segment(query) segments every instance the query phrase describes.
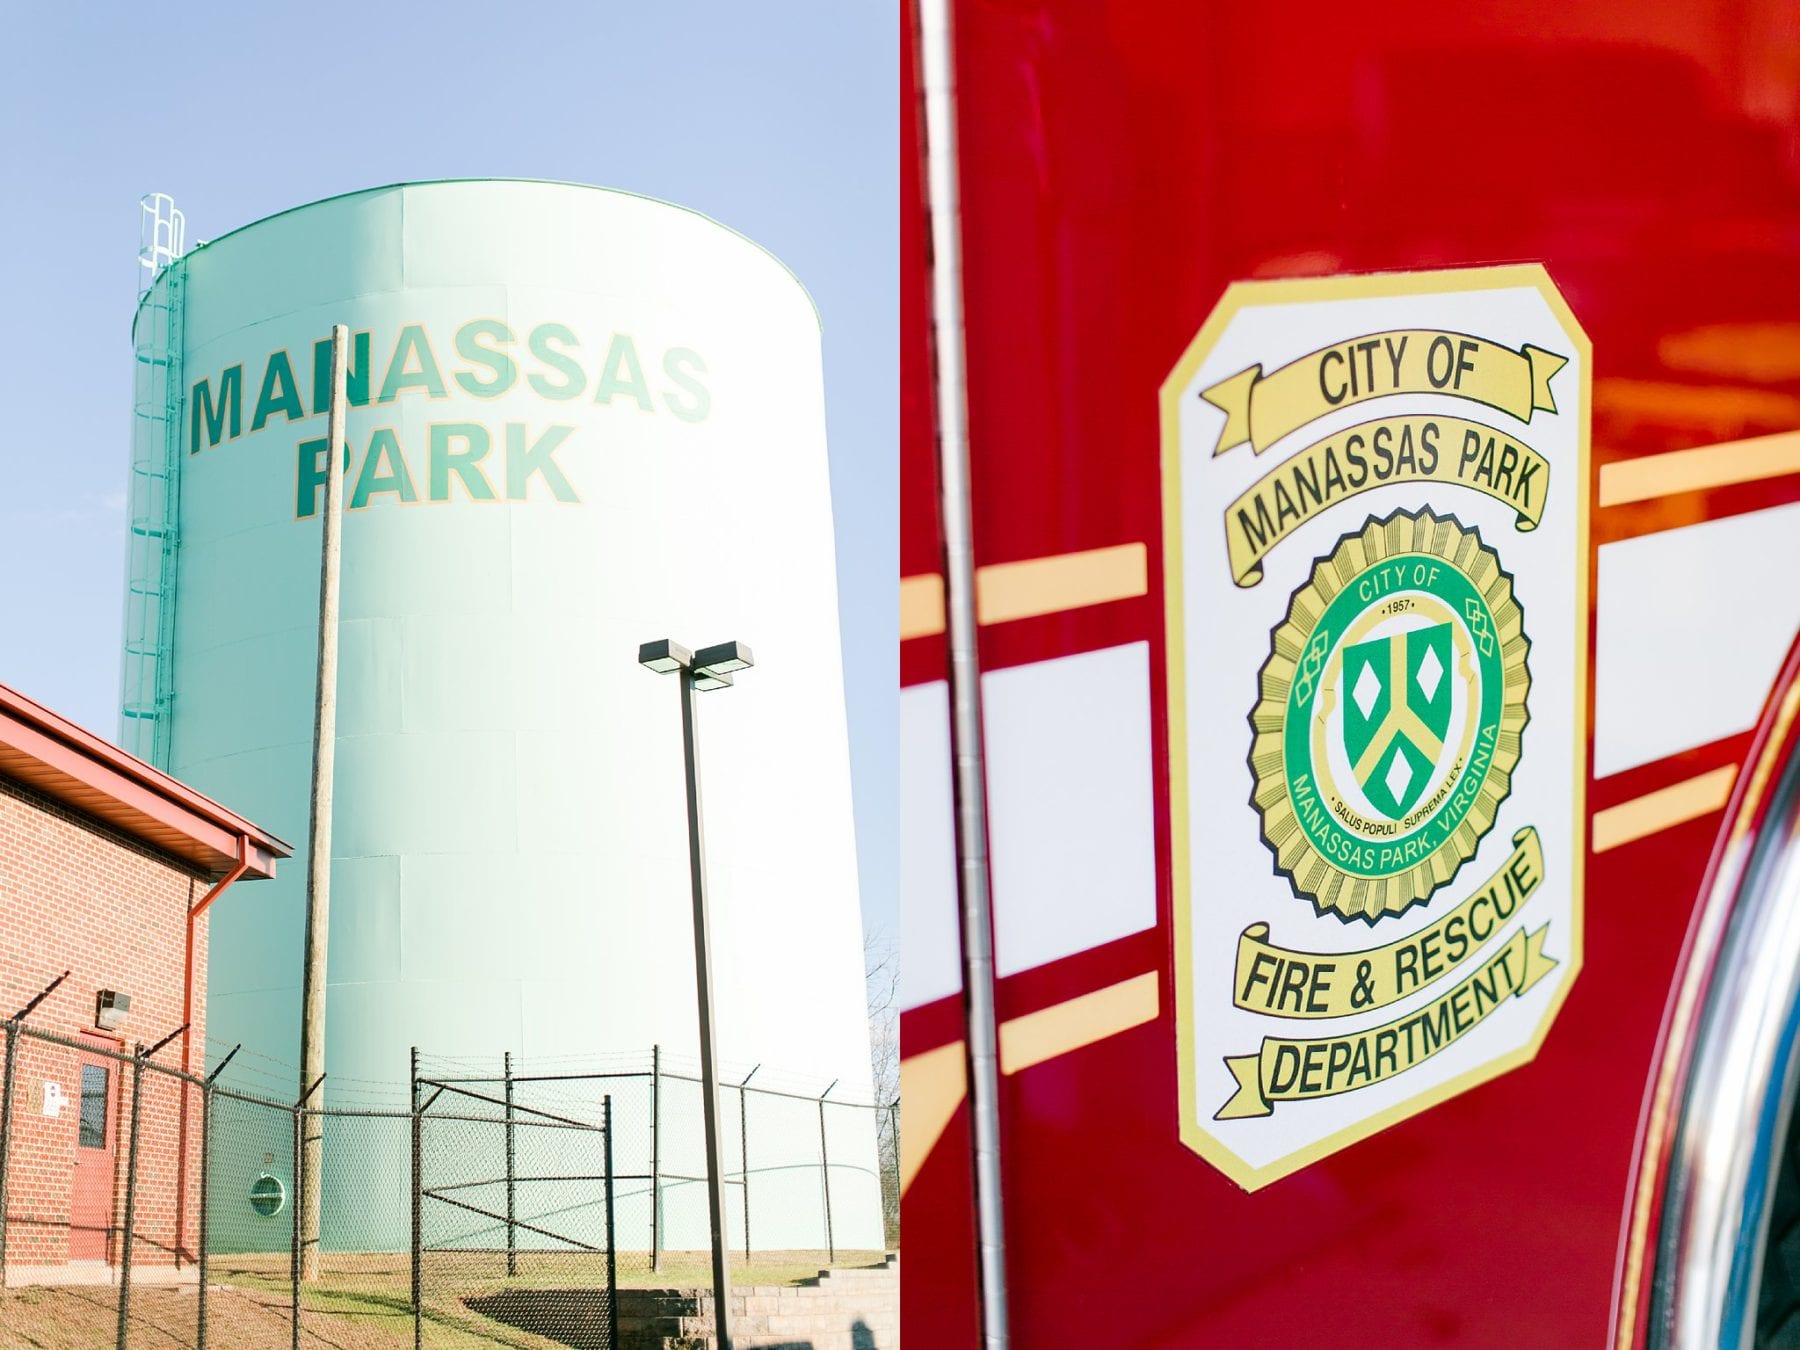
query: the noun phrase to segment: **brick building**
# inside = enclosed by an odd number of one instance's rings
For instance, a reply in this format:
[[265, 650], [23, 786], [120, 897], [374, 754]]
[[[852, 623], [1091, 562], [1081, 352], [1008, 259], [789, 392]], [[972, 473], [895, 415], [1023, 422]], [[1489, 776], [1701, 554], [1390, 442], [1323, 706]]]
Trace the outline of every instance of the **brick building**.
[[11, 1019], [0, 1047], [0, 1087], [12, 1104], [0, 1131], [0, 1265], [7, 1285], [75, 1277], [104, 1278], [120, 1259], [136, 1048], [161, 1045], [147, 1063], [140, 1092], [133, 1268], [167, 1274], [194, 1259], [199, 1230], [200, 1094], [173, 1070], [204, 1071], [207, 908], [237, 881], [270, 878], [289, 845], [225, 808], [4, 686], [0, 686], [0, 1019]]

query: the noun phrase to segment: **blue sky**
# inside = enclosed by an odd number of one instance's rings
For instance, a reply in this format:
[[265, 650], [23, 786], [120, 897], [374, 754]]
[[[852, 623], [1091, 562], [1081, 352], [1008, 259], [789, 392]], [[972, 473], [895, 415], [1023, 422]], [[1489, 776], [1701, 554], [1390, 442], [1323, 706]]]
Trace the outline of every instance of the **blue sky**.
[[111, 739], [116, 737], [138, 197], [168, 191], [187, 214], [189, 239], [206, 239], [304, 201], [387, 182], [446, 177], [544, 177], [619, 187], [689, 205], [739, 230], [780, 256], [812, 291], [823, 316], [827, 407], [863, 905], [868, 921], [897, 935], [897, 500], [897, 20], [892, 6], [864, 0], [781, 0], [754, 6], [675, 0], [646, 4], [315, 3], [301, 8], [189, 1], [169, 8], [36, 4], [13, 11], [0, 58], [0, 250], [6, 265], [5, 323], [0, 325], [0, 466], [0, 572], [7, 602], [0, 679]]

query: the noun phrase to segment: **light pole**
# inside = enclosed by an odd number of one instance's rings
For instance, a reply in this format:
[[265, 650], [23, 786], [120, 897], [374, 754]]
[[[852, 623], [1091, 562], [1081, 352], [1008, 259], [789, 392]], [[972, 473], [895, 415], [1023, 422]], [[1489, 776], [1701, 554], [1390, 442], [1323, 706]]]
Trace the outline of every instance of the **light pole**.
[[641, 644], [638, 662], [656, 673], [679, 673], [681, 699], [700, 1047], [701, 1056], [709, 1215], [711, 1228], [716, 1337], [720, 1350], [731, 1350], [728, 1311], [729, 1294], [722, 1187], [723, 1168], [717, 1117], [719, 1090], [712, 1011], [713, 995], [695, 723], [695, 693], [732, 685], [732, 673], [753, 666], [750, 648], [739, 642], [727, 642], [693, 652], [670, 639]]

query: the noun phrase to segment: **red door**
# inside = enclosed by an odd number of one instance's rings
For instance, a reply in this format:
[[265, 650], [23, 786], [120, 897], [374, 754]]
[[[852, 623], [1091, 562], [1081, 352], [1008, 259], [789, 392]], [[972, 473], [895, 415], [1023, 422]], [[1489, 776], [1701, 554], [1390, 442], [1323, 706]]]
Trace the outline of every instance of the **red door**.
[[69, 1260], [108, 1261], [114, 1209], [116, 1111], [118, 1062], [84, 1055], [76, 1063], [77, 1082], [72, 1085], [77, 1113], [77, 1134], [71, 1186]]

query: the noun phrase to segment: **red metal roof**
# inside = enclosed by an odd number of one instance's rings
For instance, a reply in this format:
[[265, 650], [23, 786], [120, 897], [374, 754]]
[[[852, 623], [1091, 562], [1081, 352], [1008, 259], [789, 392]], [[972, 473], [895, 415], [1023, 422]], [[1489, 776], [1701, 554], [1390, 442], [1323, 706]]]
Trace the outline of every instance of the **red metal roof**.
[[246, 840], [247, 878], [264, 879], [274, 876], [277, 859], [293, 854], [288, 843], [157, 769], [65, 719], [13, 689], [0, 684], [0, 776], [8, 777], [164, 852], [180, 858], [216, 880], [236, 864], [239, 838]]

